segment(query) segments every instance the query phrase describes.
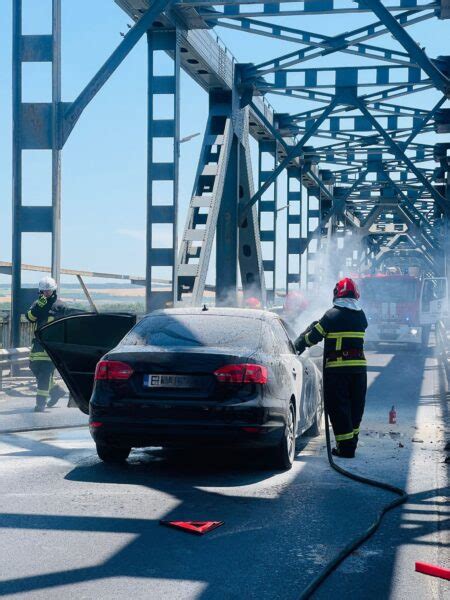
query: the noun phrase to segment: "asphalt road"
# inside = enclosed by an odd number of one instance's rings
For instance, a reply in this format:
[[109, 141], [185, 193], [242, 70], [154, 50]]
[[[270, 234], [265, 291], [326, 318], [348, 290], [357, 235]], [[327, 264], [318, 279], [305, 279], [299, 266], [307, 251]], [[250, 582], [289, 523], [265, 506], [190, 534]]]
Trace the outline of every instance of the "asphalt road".
[[[328, 467], [323, 438], [306, 439], [290, 473], [268, 471], [264, 459], [250, 454], [168, 454], [156, 448], [133, 452], [127, 465], [116, 467], [104, 465], [97, 459], [86, 429], [0, 435], [0, 596], [29, 599], [161, 599], [295, 599], [314, 576], [350, 539], [362, 532], [392, 495], [345, 479]], [[432, 356], [392, 351], [370, 354], [370, 386], [359, 457], [344, 464], [360, 473], [406, 487], [411, 501], [387, 517], [381, 530], [338, 569], [314, 597], [321, 600], [346, 597], [370, 599], [444, 599], [450, 595], [450, 582], [413, 572], [416, 559], [450, 567], [448, 467], [443, 449], [448, 431], [448, 399], [442, 388], [436, 361]], [[159, 520], [224, 520], [224, 525], [201, 538], [160, 526]], [[388, 412], [394, 403], [399, 424], [388, 425]]]

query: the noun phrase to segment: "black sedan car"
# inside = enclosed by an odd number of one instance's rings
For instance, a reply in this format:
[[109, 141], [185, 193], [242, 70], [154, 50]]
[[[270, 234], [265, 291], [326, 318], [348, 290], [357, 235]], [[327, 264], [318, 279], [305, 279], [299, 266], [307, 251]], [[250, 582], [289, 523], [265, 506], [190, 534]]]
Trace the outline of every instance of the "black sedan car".
[[269, 448], [276, 466], [289, 469], [294, 461], [296, 438], [305, 432], [318, 434], [322, 413], [320, 373], [311, 360], [297, 355], [286, 326], [278, 316], [268, 311], [259, 310], [205, 307], [155, 311], [136, 323], [134, 316], [122, 314], [87, 314], [68, 317], [45, 326], [37, 334], [61, 374], [80, 409], [89, 414], [90, 428], [100, 459], [110, 462], [126, 460], [132, 447], [159, 446], [185, 447], [234, 446]]

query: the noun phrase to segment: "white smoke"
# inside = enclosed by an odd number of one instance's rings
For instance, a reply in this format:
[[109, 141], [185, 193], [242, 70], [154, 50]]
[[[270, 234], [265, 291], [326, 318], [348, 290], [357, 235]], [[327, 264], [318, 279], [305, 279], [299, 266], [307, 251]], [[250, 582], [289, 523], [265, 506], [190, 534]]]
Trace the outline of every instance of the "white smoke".
[[347, 234], [343, 237], [331, 236], [322, 241], [322, 247], [315, 252], [314, 265], [314, 280], [308, 289], [302, 290], [308, 302], [308, 307], [295, 318], [291, 323], [294, 329], [299, 333], [303, 331], [314, 321], [318, 321], [332, 305], [333, 299], [333, 290], [338, 280], [344, 277], [353, 277], [361, 274], [361, 264], [360, 259], [363, 249], [361, 238], [357, 235]]

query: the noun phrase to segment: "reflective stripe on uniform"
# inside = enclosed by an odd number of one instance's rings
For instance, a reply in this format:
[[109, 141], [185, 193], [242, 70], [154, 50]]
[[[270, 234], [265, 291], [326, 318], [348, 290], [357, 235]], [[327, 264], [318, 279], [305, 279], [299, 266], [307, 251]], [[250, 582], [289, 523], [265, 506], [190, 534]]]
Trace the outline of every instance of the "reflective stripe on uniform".
[[31, 310], [30, 309], [27, 313], [27, 318], [32, 322], [36, 322], [38, 318], [33, 315]]
[[354, 435], [353, 431], [349, 433], [335, 435], [335, 438], [337, 442], [342, 441], [353, 439]]
[[38, 396], [49, 397], [50, 395], [49, 391], [43, 390], [41, 390], [37, 389], [36, 395]]
[[323, 337], [326, 337], [327, 335], [327, 333], [320, 324], [321, 323], [317, 323], [314, 327]]
[[349, 331], [347, 332], [332, 332], [327, 334], [327, 337], [331, 339], [337, 339], [346, 337], [353, 338], [359, 338], [364, 339], [365, 335], [365, 332], [357, 331], [359, 332], [353, 332]]
[[336, 361], [327, 362], [326, 364], [326, 368], [340, 367], [355, 366], [367, 366], [367, 360], [342, 360], [342, 358], [340, 362]]
[[[336, 340], [336, 350], [342, 350], [342, 343], [345, 338], [353, 338], [364, 339], [364, 331], [340, 331], [336, 332], [328, 333], [327, 338], [332, 340]], [[340, 356], [335, 362], [344, 362]], [[347, 364], [351, 361], [345, 361]]]
[[306, 334], [304, 340], [305, 338], [305, 342], [307, 346], [311, 347], [313, 345], [309, 339], [309, 334]]
[[355, 436], [359, 434], [360, 433], [360, 429], [359, 427], [355, 429], [354, 428], [353, 433]]

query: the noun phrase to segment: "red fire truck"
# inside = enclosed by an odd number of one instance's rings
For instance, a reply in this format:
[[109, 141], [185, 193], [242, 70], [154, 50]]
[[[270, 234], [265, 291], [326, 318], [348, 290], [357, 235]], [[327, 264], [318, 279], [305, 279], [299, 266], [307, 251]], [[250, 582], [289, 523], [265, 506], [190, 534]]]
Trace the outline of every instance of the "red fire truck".
[[362, 276], [356, 279], [360, 288], [362, 305], [368, 317], [369, 325], [366, 335], [366, 340], [369, 344], [384, 343], [404, 344], [416, 348], [427, 344], [430, 329], [440, 318], [445, 317], [448, 311], [447, 290], [447, 279], [442, 277], [438, 278], [431, 278], [396, 272]]

